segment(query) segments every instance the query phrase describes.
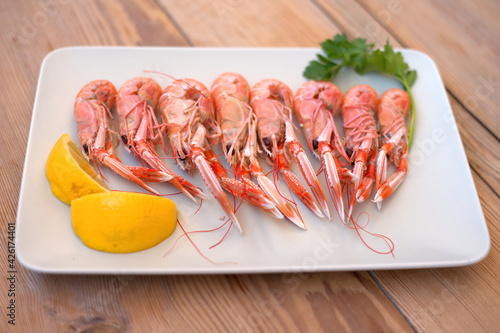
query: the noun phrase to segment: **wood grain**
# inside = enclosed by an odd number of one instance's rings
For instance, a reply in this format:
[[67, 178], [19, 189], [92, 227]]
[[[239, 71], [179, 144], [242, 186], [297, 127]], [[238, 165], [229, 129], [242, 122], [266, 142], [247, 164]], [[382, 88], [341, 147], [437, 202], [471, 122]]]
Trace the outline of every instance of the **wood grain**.
[[[144, 332], [183, 331], [202, 332], [239, 331], [243, 332], [262, 331], [313, 332], [334, 330], [350, 332], [367, 331], [411, 331], [410, 327], [367, 273], [359, 273], [353, 281], [351, 273], [295, 274], [204, 276], [129, 276], [125, 275], [107, 276], [58, 276], [38, 274], [26, 271], [18, 282], [19, 290], [18, 307], [19, 321], [17, 327], [22, 331], [32, 331], [37, 327], [43, 327], [52, 332], [82, 332], [97, 328], [120, 332]], [[366, 320], [358, 320], [361, 312]]]
[[383, 47], [387, 40], [395, 47], [401, 47], [400, 43], [382, 26], [376, 21], [375, 17], [356, 1], [342, 0], [317, 0], [318, 5], [331, 19], [334, 22], [341, 28], [339, 29], [351, 38], [361, 37], [366, 39], [371, 43], [375, 43], [375, 47]]
[[165, 9], [194, 46], [253, 46], [268, 47], [309, 46], [316, 47], [318, 43], [339, 31], [317, 7], [309, 1], [302, 0], [282, 1], [219, 0], [211, 2], [200, 0], [190, 1], [188, 6], [181, 2], [173, 0], [159, 0], [163, 5]]

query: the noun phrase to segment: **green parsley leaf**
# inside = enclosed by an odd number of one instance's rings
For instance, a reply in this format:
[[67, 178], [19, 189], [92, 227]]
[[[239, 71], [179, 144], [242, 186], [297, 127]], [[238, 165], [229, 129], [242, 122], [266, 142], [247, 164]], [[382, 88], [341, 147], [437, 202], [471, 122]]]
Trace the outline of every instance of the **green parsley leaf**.
[[330, 66], [321, 63], [317, 61], [311, 61], [307, 67], [305, 69], [303, 73], [303, 76], [313, 80], [329, 80], [332, 78], [328, 74]]
[[368, 60], [369, 51], [373, 48], [374, 44], [367, 44], [365, 39], [357, 38], [350, 42], [345, 34], [336, 35], [333, 40], [328, 38], [325, 42], [321, 43], [322, 48], [328, 58], [343, 60], [344, 64], [351, 66], [357, 71], [362, 69], [366, 64]]
[[318, 61], [311, 61], [304, 71], [303, 75], [314, 80], [332, 80], [336, 76], [338, 72], [342, 67], [342, 66], [317, 53]]

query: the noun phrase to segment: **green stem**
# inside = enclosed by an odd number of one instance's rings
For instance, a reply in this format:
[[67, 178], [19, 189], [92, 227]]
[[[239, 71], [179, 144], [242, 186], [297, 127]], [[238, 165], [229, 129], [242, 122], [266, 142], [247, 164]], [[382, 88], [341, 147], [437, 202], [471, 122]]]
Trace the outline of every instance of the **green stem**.
[[403, 85], [410, 99], [411, 104], [410, 105], [410, 119], [408, 129], [408, 151], [410, 150], [414, 132], [415, 112], [415, 104], [413, 96], [411, 92], [410, 88], [406, 82], [402, 82]]

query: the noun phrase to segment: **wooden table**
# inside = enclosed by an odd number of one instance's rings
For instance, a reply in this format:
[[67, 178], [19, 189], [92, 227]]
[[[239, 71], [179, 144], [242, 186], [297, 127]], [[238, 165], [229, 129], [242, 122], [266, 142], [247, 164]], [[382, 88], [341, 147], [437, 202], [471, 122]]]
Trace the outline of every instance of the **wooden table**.
[[[282, 331], [388, 331], [471, 332], [499, 330], [500, 325], [500, 243], [500, 153], [500, 126], [498, 106], [500, 102], [500, 7], [495, 0], [420, 1], [346, 0], [226, 0], [181, 2], [172, 0], [84, 1], [52, 0], [39, 1], [1, 1], [0, 8], [1, 45], [0, 78], [0, 147], [1, 219], [0, 246], [2, 250], [0, 301], [2, 312], [0, 331], [43, 332]], [[39, 274], [18, 265], [15, 288], [16, 326], [9, 325], [6, 308], [8, 304], [7, 224], [15, 221], [24, 160], [38, 76], [42, 59], [51, 51], [61, 47], [79, 45], [186, 46], [312, 47], [340, 32], [345, 32], [349, 37], [362, 36], [382, 46], [388, 38], [393, 46], [417, 49], [428, 54], [435, 60], [443, 77], [489, 229], [492, 245], [489, 255], [481, 262], [467, 267], [412, 270], [298, 274], [294, 277], [301, 281], [293, 290], [279, 288], [284, 278], [282, 274], [210, 276], [68, 276]]]

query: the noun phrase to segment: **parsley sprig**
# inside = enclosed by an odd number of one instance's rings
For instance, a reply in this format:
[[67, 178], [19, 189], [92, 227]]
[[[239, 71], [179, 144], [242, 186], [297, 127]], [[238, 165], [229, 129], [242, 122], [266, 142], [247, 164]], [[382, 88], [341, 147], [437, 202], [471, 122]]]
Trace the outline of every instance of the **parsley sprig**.
[[410, 98], [411, 103], [410, 114], [410, 119], [408, 129], [408, 145], [411, 146], [414, 131], [415, 111], [415, 103], [410, 88], [415, 81], [417, 74], [415, 70], [410, 70], [408, 64], [404, 62], [403, 57], [400, 52], [395, 52], [387, 40], [383, 50], [374, 49], [375, 44], [368, 44], [366, 39], [356, 38], [350, 41], [345, 34], [338, 34], [332, 39], [328, 39], [320, 44], [324, 54], [317, 54], [317, 59], [310, 62], [303, 72], [303, 77], [314, 80], [332, 80], [344, 66], [352, 67], [357, 73], [362, 75], [368, 72], [374, 71], [393, 76], [400, 81]]

